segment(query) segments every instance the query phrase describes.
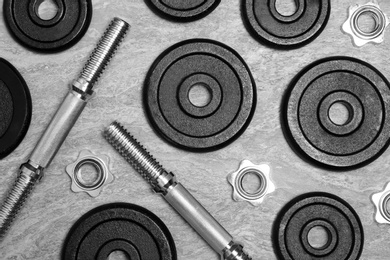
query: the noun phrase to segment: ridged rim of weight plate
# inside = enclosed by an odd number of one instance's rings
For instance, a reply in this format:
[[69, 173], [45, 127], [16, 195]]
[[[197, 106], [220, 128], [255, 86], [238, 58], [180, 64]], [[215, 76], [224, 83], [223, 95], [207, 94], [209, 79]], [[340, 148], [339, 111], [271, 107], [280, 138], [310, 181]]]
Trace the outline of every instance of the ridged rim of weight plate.
[[[71, 228], [64, 242], [62, 250], [62, 260], [106, 260], [110, 253], [114, 251], [122, 251], [127, 254], [125, 249], [132, 252], [143, 260], [177, 260], [177, 256], [175, 244], [171, 234], [165, 224], [154, 214], [148, 210], [138, 205], [126, 203], [110, 203], [98, 207], [91, 210], [82, 216]], [[142, 241], [137, 240], [145, 236], [155, 242], [154, 247], [158, 247], [158, 251], [153, 255], [158, 255], [159, 259], [143, 259], [141, 254], [151, 254], [151, 244], [147, 245]], [[107, 228], [111, 228], [108, 231], [104, 232]], [[82, 258], [87, 255], [88, 259]], [[113, 236], [110, 232], [118, 236]], [[95, 234], [100, 234], [99, 238]], [[130, 226], [134, 228], [129, 230]]]
[[[288, 49], [299, 48], [309, 43], [319, 36], [326, 26], [330, 15], [331, 5], [330, 0], [316, 0], [311, 2], [310, 6], [306, 6], [306, 0], [297, 0], [297, 9], [295, 13], [289, 16], [281, 15], [276, 8], [276, 0], [242, 0], [242, 11], [245, 24], [250, 33], [257, 39], [266, 44], [272, 47], [284, 49]], [[268, 8], [258, 8], [261, 12], [261, 18], [265, 20], [261, 22], [256, 14], [255, 4], [262, 4]], [[298, 30], [298, 25], [303, 25], [299, 32], [295, 32], [294, 30]], [[312, 17], [316, 10], [318, 13], [316, 17]], [[308, 26], [302, 24], [307, 20]], [[317, 10], [316, 2], [320, 6]], [[285, 35], [281, 35], [284, 30]]]
[[[355, 211], [347, 202], [335, 195], [323, 192], [312, 192], [298, 196], [286, 204], [279, 213], [273, 227], [273, 242], [275, 252], [280, 259], [287, 260], [317, 259], [340, 260], [356, 260], [360, 258], [363, 249], [364, 241], [364, 231], [359, 217]], [[327, 232], [327, 240], [324, 246], [317, 247], [310, 244], [309, 233], [314, 227], [321, 227]]]
[[[146, 2], [151, 9], [161, 16], [178, 22], [188, 22], [200, 19], [208, 15], [220, 4], [221, 0], [204, 0], [203, 3], [195, 7], [193, 7], [183, 10], [175, 8], [164, 3], [163, 0], [147, 0]], [[181, 1], [184, 3], [187, 1]]]
[[[86, 33], [91, 22], [93, 9], [91, 0], [76, 0], [81, 11], [75, 21], [72, 21], [73, 25], [68, 28], [66, 23], [70, 20], [70, 16], [75, 14], [67, 5], [76, 3], [72, 0], [56, 0], [59, 9], [56, 15], [51, 20], [43, 20], [38, 16], [37, 11], [39, 0], [32, 0], [23, 2], [25, 6], [17, 5], [20, 10], [14, 7], [16, 0], [4, 0], [3, 7], [4, 17], [8, 28], [14, 38], [24, 46], [33, 50], [41, 52], [58, 52], [69, 48], [76, 44]], [[39, 33], [34, 30], [43, 30]], [[40, 40], [39, 37], [44, 37], [45, 39]], [[21, 17], [20, 22], [16, 17]], [[18, 10], [17, 14], [14, 12]], [[53, 39], [49, 37], [55, 37]]]
[[[248, 126], [253, 116], [256, 106], [256, 86], [250, 70], [241, 56], [233, 49], [219, 42], [206, 39], [190, 39], [176, 44], [170, 47], [161, 54], [152, 65], [146, 77], [144, 88], [144, 102], [147, 115], [152, 126], [165, 140], [180, 148], [192, 151], [201, 152], [213, 151], [228, 145], [240, 136]], [[210, 103], [203, 107], [197, 107], [189, 102], [188, 91], [196, 83], [205, 84], [213, 90]], [[169, 76], [169, 84], [166, 84]]]
[[11, 121], [8, 126], [8, 128], [0, 137], [0, 159], [5, 157], [15, 150], [17, 146], [21, 143], [25, 136], [30, 125], [32, 113], [32, 104], [30, 92], [26, 83], [21, 75], [13, 65], [4, 59], [0, 58], [0, 79], [8, 89], [13, 103], [13, 113]]
[[[390, 84], [384, 76], [373, 66], [363, 61], [349, 57], [329, 57], [315, 62], [303, 69], [293, 80], [285, 94], [283, 102], [282, 123], [285, 136], [294, 150], [305, 159], [322, 167], [338, 170], [348, 170], [358, 168], [371, 162], [380, 156], [387, 148], [390, 142], [390, 106], [387, 101], [390, 95]], [[328, 125], [325, 119], [330, 116], [321, 117], [328, 111], [322, 109], [322, 104], [336, 98], [345, 101], [340, 95], [346, 96], [351, 101], [347, 101], [349, 107], [353, 108], [353, 115], [346, 125], [337, 126], [332, 124]], [[354, 126], [350, 126], [358, 116], [361, 116]], [[317, 95], [316, 99], [309, 99]], [[339, 97], [330, 97], [337, 94]], [[308, 107], [313, 107], [310, 111]]]

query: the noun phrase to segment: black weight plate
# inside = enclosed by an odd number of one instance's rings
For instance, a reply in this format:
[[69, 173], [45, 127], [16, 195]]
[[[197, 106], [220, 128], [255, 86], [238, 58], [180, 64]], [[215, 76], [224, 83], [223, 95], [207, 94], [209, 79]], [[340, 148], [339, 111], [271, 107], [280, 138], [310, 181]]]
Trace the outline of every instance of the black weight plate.
[[190, 0], [192, 1], [184, 0], [146, 0], [146, 2], [149, 6], [159, 14], [165, 17], [172, 19], [176, 21], [191, 21], [202, 18], [212, 12], [219, 4], [222, 0]]
[[[326, 193], [317, 192], [302, 195], [294, 199], [285, 206], [279, 214], [274, 224], [273, 231], [273, 240], [275, 252], [280, 259], [287, 260], [310, 260], [314, 259], [339, 260], [355, 260], [359, 259], [363, 248], [364, 238], [363, 227], [357, 214], [349, 204], [340, 198], [334, 195]], [[323, 246], [316, 245], [312, 245], [313, 241], [310, 241], [309, 232], [314, 228], [319, 227], [326, 231], [327, 237]]]
[[271, 46], [281, 48], [293, 48], [300, 47], [314, 40], [322, 31], [325, 27], [329, 18], [331, 6], [330, 0], [296, 0], [296, 12], [289, 16], [281, 15], [276, 8], [276, 0], [243, 0], [243, 17], [250, 32], [257, 38], [263, 42]]
[[[345, 170], [359, 167], [372, 161], [385, 151], [389, 144], [390, 122], [390, 109], [389, 105], [390, 94], [389, 83], [379, 71], [370, 65], [360, 60], [347, 57], [332, 57], [314, 62], [299, 73], [292, 82], [285, 96], [283, 112], [284, 131], [287, 138], [300, 155], [322, 166], [329, 167], [334, 169]], [[331, 108], [334, 103], [343, 104], [348, 110], [349, 117], [343, 124], [333, 122], [329, 114]]]
[[20, 73], [8, 62], [0, 57], [0, 160], [8, 155], [18, 146], [25, 136], [30, 124], [32, 112], [32, 104], [29, 89]]
[[[208, 151], [217, 149], [228, 144], [238, 137], [247, 127], [253, 115], [256, 105], [256, 87], [248, 67], [238, 53], [229, 47], [219, 42], [203, 39], [193, 39], [178, 43], [168, 49], [159, 56], [152, 66], [146, 77], [144, 93], [144, 101], [149, 119], [156, 130], [166, 139], [181, 148], [197, 151]], [[210, 91], [210, 102], [204, 106], [196, 106], [190, 100], [189, 93], [192, 87], [201, 85]]]
[[136, 205], [124, 203], [113, 203], [101, 206], [90, 211], [81, 217], [74, 225], [69, 232], [63, 246], [62, 256], [62, 260], [106, 260], [113, 251], [121, 251], [127, 255], [129, 259], [140, 260], [177, 260], [175, 244], [169, 231], [163, 222], [155, 215], [146, 209]]
[[57, 14], [51, 20], [44, 20], [39, 17], [38, 13], [38, 9], [44, 0], [26, 0], [22, 1], [16, 0], [4, 0], [3, 8], [5, 19], [9, 29], [18, 41], [24, 45], [37, 51], [50, 52], [63, 50], [69, 48], [79, 41], [88, 29], [92, 16], [92, 5], [91, 0], [53, 0], [58, 8]]

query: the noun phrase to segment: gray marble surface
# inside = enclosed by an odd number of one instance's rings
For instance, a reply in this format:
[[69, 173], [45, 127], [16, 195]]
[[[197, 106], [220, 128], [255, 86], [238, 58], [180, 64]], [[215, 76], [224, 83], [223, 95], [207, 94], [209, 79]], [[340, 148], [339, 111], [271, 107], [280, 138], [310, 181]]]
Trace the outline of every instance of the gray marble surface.
[[[123, 202], [134, 203], [149, 209], [162, 219], [171, 231], [177, 246], [178, 259], [218, 259], [218, 255], [208, 246], [162, 198], [154, 194], [148, 185], [102, 138], [102, 129], [114, 120], [119, 120], [168, 169], [176, 173], [179, 179], [234, 237], [245, 244], [246, 250], [256, 259], [276, 260], [271, 241], [271, 227], [276, 215], [285, 204], [297, 195], [312, 191], [323, 191], [336, 194], [351, 204], [360, 216], [365, 232], [365, 244], [361, 259], [372, 260], [388, 259], [390, 248], [388, 244], [390, 237], [389, 226], [377, 224], [374, 220], [374, 208], [369, 197], [375, 192], [381, 190], [390, 179], [390, 151], [386, 151], [382, 156], [368, 166], [348, 172], [337, 172], [321, 169], [305, 162], [295, 154], [287, 143], [281, 130], [280, 115], [282, 96], [292, 78], [304, 67], [315, 60], [329, 56], [346, 55], [358, 58], [370, 63], [390, 79], [390, 69], [388, 55], [390, 43], [390, 31], [381, 45], [367, 45], [362, 48], [353, 47], [350, 38], [341, 32], [341, 25], [346, 20], [348, 6], [354, 3], [364, 4], [367, 0], [332, 0], [332, 9], [329, 22], [324, 31], [314, 42], [302, 48], [290, 51], [279, 51], [263, 46], [249, 35], [241, 21], [239, 0], [224, 0], [212, 14], [198, 21], [184, 24], [178, 24], [159, 18], [140, 0], [93, 0], [94, 12], [90, 28], [80, 42], [66, 51], [53, 54], [34, 53], [15, 42], [6, 28], [3, 19], [0, 19], [0, 56], [11, 62], [22, 74], [30, 89], [33, 102], [33, 113], [31, 125], [26, 137], [19, 147], [8, 157], [0, 161], [0, 196], [3, 197], [15, 179], [19, 165], [26, 160], [64, 97], [72, 80], [76, 78], [88, 56], [110, 20], [115, 16], [125, 19], [132, 25], [131, 31], [96, 88], [96, 95], [86, 108], [47, 171], [45, 176], [21, 211], [5, 239], [0, 245], [0, 259], [14, 260], [41, 259], [59, 259], [64, 238], [72, 225], [79, 217], [94, 207], [111, 202]], [[153, 131], [146, 118], [141, 98], [141, 93], [145, 76], [151, 64], [162, 51], [173, 44], [189, 38], [208, 38], [220, 41], [236, 49], [246, 61], [253, 74], [257, 86], [258, 102], [254, 118], [245, 133], [236, 141], [227, 147], [211, 153], [192, 153], [177, 149], [166, 143]], [[258, 208], [244, 202], [232, 202], [231, 189], [226, 179], [227, 174], [236, 169], [243, 158], [256, 163], [266, 162], [271, 166], [273, 178], [277, 188]], [[98, 153], [107, 154], [110, 158], [110, 168], [115, 177], [114, 182], [108, 185], [99, 197], [93, 198], [81, 193], [73, 193], [70, 189], [70, 180], [65, 171], [65, 166], [73, 162], [83, 148]], [[390, 1], [380, 0], [382, 10], [390, 14]]]

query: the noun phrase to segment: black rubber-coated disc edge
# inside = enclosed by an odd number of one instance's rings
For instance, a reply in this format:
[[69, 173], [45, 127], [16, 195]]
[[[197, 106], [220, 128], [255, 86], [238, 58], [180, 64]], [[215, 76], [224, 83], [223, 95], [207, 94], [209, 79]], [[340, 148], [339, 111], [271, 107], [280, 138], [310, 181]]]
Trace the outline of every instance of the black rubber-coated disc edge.
[[[152, 126], [153, 129], [158, 135], [162, 136], [164, 140], [176, 147], [186, 150], [194, 152], [212, 152], [227, 146], [233, 142], [241, 136], [245, 131], [249, 125], [252, 119], [256, 109], [257, 103], [257, 97], [256, 84], [252, 74], [248, 66], [245, 61], [237, 51], [226, 45], [220, 42], [208, 39], [199, 38], [195, 38], [182, 41], [173, 45], [161, 53], [158, 57], [154, 62], [147, 73], [144, 85], [143, 97], [143, 101], [147, 117], [149, 122]], [[202, 148], [195, 148], [182, 145], [174, 141], [168, 136], [162, 132], [157, 124], [153, 119], [152, 113], [148, 107], [147, 103], [148, 95], [148, 90], [149, 80], [153, 72], [156, 67], [165, 56], [173, 50], [183, 45], [190, 43], [196, 43], [201, 42], [213, 44], [220, 46], [228, 50], [237, 56], [237, 58], [241, 61], [245, 68], [248, 72], [253, 88], [253, 101], [251, 110], [245, 123], [237, 133], [232, 137], [228, 140], [218, 145], [210, 147]]]
[[390, 144], [390, 138], [380, 151], [374, 156], [367, 160], [352, 166], [345, 166], [347, 167], [329, 165], [316, 160], [308, 155], [306, 153], [298, 144], [293, 137], [290, 129], [288, 125], [288, 120], [287, 116], [288, 104], [289, 98], [294, 87], [298, 80], [306, 73], [311, 69], [316, 66], [322, 63], [335, 60], [348, 60], [353, 62], [357, 62], [371, 69], [379, 75], [383, 79], [387, 86], [390, 86], [389, 82], [381, 72], [370, 64], [366, 62], [356, 58], [345, 56], [333, 56], [321, 59], [320, 59], [308, 65], [295, 76], [289, 85], [282, 99], [281, 109], [281, 124], [284, 136], [290, 146], [300, 158], [307, 162], [323, 168], [335, 171], [348, 171], [356, 169], [364, 166], [369, 164], [374, 161], [384, 153]]
[[[331, 4], [329, 0], [329, 9], [325, 18], [323, 26], [314, 34], [310, 37], [304, 41], [298, 43], [285, 45], [276, 43], [265, 38], [260, 36], [253, 27], [250, 23], [248, 15], [246, 12], [246, 2], [249, 0], [242, 0], [241, 9], [241, 16], [245, 26], [247, 30], [254, 39], [256, 39], [263, 44], [269, 47], [277, 49], [286, 50], [291, 50], [300, 48], [312, 42], [313, 41], [322, 33], [326, 26], [328, 22], [330, 16], [331, 10]], [[251, 0], [254, 1], [256, 0]]]
[[[169, 12], [165, 12], [159, 8], [153, 3], [152, 4], [152, 0], [143, 0], [146, 4], [155, 14], [164, 19], [167, 19], [176, 22], [190, 22], [195, 21], [201, 19], [205, 17], [215, 10], [219, 4], [220, 4], [221, 0], [215, 0], [213, 4], [208, 8], [202, 12], [192, 15], [185, 15], [185, 12], [183, 12], [183, 16], [179, 16], [170, 14]], [[186, 1], [191, 1], [189, 0], [183, 0]]]
[[[25, 81], [22, 76], [16, 68], [10, 63], [4, 59], [0, 57], [0, 79], [7, 85], [12, 97], [13, 103], [13, 116], [10, 125], [6, 131], [0, 139], [0, 159], [4, 158], [14, 151], [23, 140], [29, 128], [31, 120], [32, 114], [32, 102], [30, 92], [28, 87]], [[12, 71], [13, 74], [2, 71], [3, 66]], [[12, 79], [7, 81], [3, 76]], [[7, 148], [3, 150], [3, 147], [7, 147]]]
[[50, 47], [44, 46], [39, 47], [28, 43], [25, 39], [30, 39], [25, 35], [22, 40], [15, 32], [16, 30], [20, 34], [24, 34], [20, 30], [18, 26], [12, 22], [12, 18], [11, 11], [6, 7], [10, 4], [7, 3], [13, 0], [4, 0], [3, 7], [3, 11], [4, 15], [3, 15], [5, 23], [8, 29], [11, 33], [12, 38], [23, 46], [27, 48], [38, 52], [49, 53], [54, 53], [62, 51], [70, 48], [80, 41], [87, 31], [90, 25], [92, 19], [93, 9], [91, 0], [86, 0], [87, 4], [87, 15], [85, 24], [82, 27], [77, 35], [73, 39], [62, 45], [54, 47]]
[[[354, 216], [358, 224], [361, 231], [361, 245], [358, 259], [359, 259], [363, 250], [364, 244], [364, 230], [359, 216], [349, 203], [344, 200], [336, 195], [324, 192], [310, 192], [298, 196], [293, 199], [286, 204], [281, 210], [278, 214], [274, 222], [272, 229], [272, 240], [275, 254], [277, 255], [278, 259], [282, 260], [285, 259], [278, 248], [280, 248], [278, 236], [279, 226], [282, 221], [285, 214], [297, 203], [303, 200], [314, 197], [326, 197], [334, 200], [339, 202], [349, 209], [350, 213]], [[298, 260], [300, 259], [295, 259]]]
[[103, 205], [95, 208], [89, 211], [76, 221], [76, 222], [71, 228], [64, 242], [62, 249], [62, 253], [61, 260], [71, 260], [66, 258], [66, 251], [68, 244], [71, 240], [75, 232], [83, 222], [91, 216], [97, 213], [108, 210], [118, 208], [123, 208], [128, 209], [139, 212], [148, 217], [156, 223], [160, 228], [163, 232], [167, 239], [172, 253], [173, 259], [171, 260], [177, 260], [177, 253], [175, 243], [173, 238], [169, 230], [159, 217], [158, 217], [153, 213], [145, 208], [134, 204], [118, 202], [116, 203], [112, 203]]

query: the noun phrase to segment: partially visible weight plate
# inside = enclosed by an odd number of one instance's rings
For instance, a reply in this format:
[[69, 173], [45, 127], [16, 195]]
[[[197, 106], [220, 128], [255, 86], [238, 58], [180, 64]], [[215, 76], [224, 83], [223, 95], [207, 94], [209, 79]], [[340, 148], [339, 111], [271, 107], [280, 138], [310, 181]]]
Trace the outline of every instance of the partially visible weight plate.
[[136, 260], [177, 260], [175, 244], [169, 231], [163, 222], [156, 216], [146, 209], [136, 205], [124, 203], [113, 203], [101, 206], [90, 211], [81, 217], [74, 225], [70, 231], [65, 241], [62, 253], [62, 260], [107, 260], [111, 253], [117, 251], [121, 251], [126, 254], [129, 259]]
[[290, 49], [303, 46], [316, 38], [323, 30], [328, 22], [331, 6], [330, 0], [296, 0], [296, 11], [291, 15], [286, 16], [279, 13], [276, 7], [276, 0], [243, 0], [243, 16], [250, 31], [256, 38], [265, 43], [274, 47]]
[[91, 0], [53, 0], [57, 7], [57, 12], [52, 19], [44, 20], [39, 15], [39, 7], [45, 0], [4, 0], [3, 8], [5, 20], [8, 27], [17, 40], [24, 45], [35, 50], [45, 52], [51, 52], [63, 50], [69, 48], [79, 41], [88, 29], [92, 16], [92, 5]]
[[[273, 240], [276, 253], [281, 260], [358, 260], [363, 249], [364, 239], [364, 234], [362, 225], [358, 215], [350, 205], [339, 197], [328, 193], [317, 192], [302, 195], [294, 199], [287, 204], [278, 215], [273, 228]], [[310, 240], [310, 234], [315, 234], [316, 231], [322, 230], [325, 234], [323, 243], [315, 243], [320, 241]]]
[[30, 124], [32, 112], [32, 104], [29, 89], [20, 73], [8, 62], [0, 57], [0, 159], [4, 158], [12, 152], [18, 146], [25, 136]]
[[215, 9], [219, 4], [222, 0], [147, 0], [147, 3], [155, 10], [160, 14], [168, 18], [170, 18], [176, 21], [190, 21], [194, 20], [199, 19], [207, 15]]

